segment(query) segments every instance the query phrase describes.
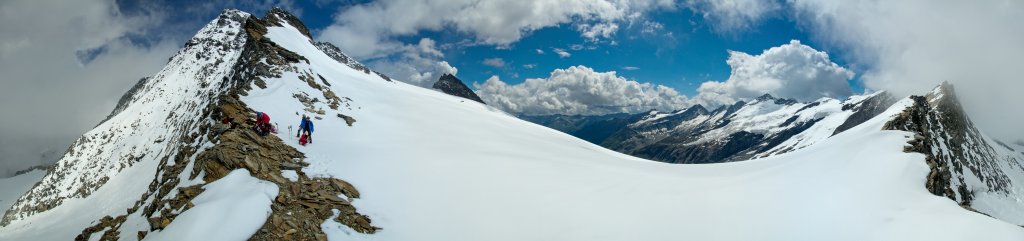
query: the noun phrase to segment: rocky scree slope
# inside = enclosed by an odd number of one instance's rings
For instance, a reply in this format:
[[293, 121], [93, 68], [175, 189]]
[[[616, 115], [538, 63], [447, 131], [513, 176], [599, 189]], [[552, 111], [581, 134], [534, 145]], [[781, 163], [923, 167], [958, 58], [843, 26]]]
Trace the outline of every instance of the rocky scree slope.
[[[40, 183], [19, 199], [4, 216], [1, 225], [23, 225], [70, 201], [74, 205], [95, 202], [104, 206], [60, 224], [82, 229], [75, 240], [91, 240], [99, 237], [104, 240], [141, 239], [173, 225], [177, 216], [196, 206], [190, 201], [204, 192], [206, 186], [239, 169], [279, 189], [263, 225], [254, 231], [250, 240], [326, 240], [319, 224], [331, 218], [357, 232], [372, 233], [379, 229], [371, 225], [368, 217], [357, 212], [349, 201], [360, 196], [357, 189], [339, 178], [307, 177], [302, 171], [304, 155], [273, 135], [261, 137], [255, 134], [245, 120], [252, 118], [254, 111], [238, 99], [254, 88], [266, 88], [266, 80], [299, 71], [293, 65], [307, 60], [263, 37], [268, 27], [289, 25], [309, 36], [305, 26], [292, 15], [275, 7], [262, 20], [238, 10], [226, 10], [202, 29], [173, 57], [165, 68], [151, 78], [143, 78], [120, 101], [109, 118], [74, 143]], [[334, 109], [351, 106], [349, 99], [337, 96], [309, 73], [302, 73], [298, 79], [321, 91], [320, 96], [296, 96], [295, 101], [307, 103], [322, 101]], [[359, 63], [339, 60], [346, 57], [335, 47], [320, 42], [323, 49], [335, 50], [338, 61], [353, 66]], [[98, 190], [117, 193], [118, 197], [91, 195]], [[285, 179], [284, 171], [293, 171], [295, 175]], [[229, 124], [220, 123], [225, 117], [234, 120]], [[314, 114], [318, 111], [311, 108], [304, 111]]]

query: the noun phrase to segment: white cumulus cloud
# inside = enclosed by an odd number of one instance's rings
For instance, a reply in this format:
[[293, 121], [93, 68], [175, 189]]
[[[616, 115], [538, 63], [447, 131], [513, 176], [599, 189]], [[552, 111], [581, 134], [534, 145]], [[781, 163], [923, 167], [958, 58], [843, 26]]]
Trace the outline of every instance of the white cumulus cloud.
[[758, 55], [751, 55], [743, 52], [731, 51], [727, 62], [732, 70], [729, 78], [723, 82], [708, 81], [702, 84], [698, 89], [699, 94], [694, 98], [698, 103], [709, 106], [714, 106], [733, 103], [737, 101], [756, 97], [767, 93], [777, 97], [793, 98], [799, 101], [811, 101], [823, 97], [841, 98], [853, 94], [847, 81], [853, 78], [853, 72], [831, 61], [827, 53], [811, 48], [793, 39], [790, 43], [771, 48]]
[[[317, 41], [332, 42], [347, 54], [398, 80], [421, 86], [429, 86], [446, 66], [440, 65], [444, 57], [443, 52], [437, 50], [437, 46], [448, 47], [452, 46], [493, 45], [500, 49], [506, 49], [526, 35], [539, 29], [567, 24], [574, 26], [588, 26], [577, 30], [588, 39], [614, 35], [619, 22], [626, 21], [626, 16], [637, 15], [656, 9], [675, 9], [675, 2], [668, 0], [647, 0], [631, 1], [609, 0], [570, 0], [560, 1], [538, 0], [500, 0], [486, 1], [464, 0], [413, 1], [399, 0], [374, 0], [341, 8], [334, 16], [332, 24], [315, 32]], [[401, 39], [428, 31], [445, 31], [452, 30], [473, 37], [457, 43], [444, 43], [439, 45], [429, 38], [422, 38], [419, 43], [406, 43]], [[570, 53], [561, 50], [558, 54], [561, 58], [570, 57]], [[544, 54], [544, 50], [536, 49], [537, 54]]]
[[943, 81], [953, 83], [966, 109], [986, 132], [1008, 140], [1024, 138], [1024, 113], [1020, 107], [1024, 102], [1024, 80], [1020, 71], [1024, 65], [1021, 60], [1024, 53], [1024, 27], [1020, 27], [1024, 13], [1024, 1], [932, 1], [920, 0], [855, 2], [822, 0], [793, 0], [792, 6], [805, 23], [812, 26], [816, 36], [852, 53], [852, 62], [870, 67], [863, 72], [862, 80], [867, 88], [889, 90], [902, 95], [921, 94]]
[[1019, 93], [1024, 87], [1020, 72], [1024, 46], [1024, 29], [1019, 25], [1024, 12], [1024, 1], [940, 1], [918, 0], [883, 1], [807, 0], [790, 0], [783, 2], [771, 0], [745, 0], [723, 1], [693, 0], [687, 6], [697, 9], [719, 25], [718, 29], [743, 29], [771, 17], [776, 10], [787, 11], [780, 16], [792, 16], [799, 24], [808, 28], [811, 36], [844, 51], [844, 58], [857, 65], [865, 67], [860, 78], [867, 89], [888, 90], [898, 95], [922, 94], [945, 80], [953, 83], [969, 114], [988, 132], [1005, 139], [1020, 139], [1024, 134], [1024, 111], [1006, 110], [1006, 105], [1019, 106], [1024, 102], [1024, 95]]
[[478, 95], [491, 105], [511, 113], [519, 113], [531, 115], [561, 114], [574, 115], [595, 115], [626, 112], [633, 113], [654, 109], [669, 111], [683, 108], [689, 105], [689, 99], [670, 87], [648, 83], [642, 83], [619, 76], [615, 71], [597, 72], [587, 66], [575, 66], [565, 69], [556, 69], [546, 78], [530, 78], [519, 84], [508, 84], [502, 81], [495, 75], [482, 84], [474, 84]]
[[563, 24], [574, 24], [583, 37], [590, 39], [612, 36], [618, 29], [618, 22], [627, 21], [627, 16], [635, 16], [655, 9], [676, 9], [677, 2], [670, 0], [637, 0], [633, 1], [611, 0], [494, 0], [486, 1], [464, 0], [415, 1], [395, 0], [376, 0], [341, 9], [335, 16], [332, 24], [321, 31], [317, 40], [332, 42], [347, 53], [358, 59], [380, 57], [395, 53], [394, 48], [402, 45], [395, 37], [414, 35], [424, 30], [434, 31], [451, 29], [474, 36], [474, 42], [504, 46], [513, 43], [532, 31]]

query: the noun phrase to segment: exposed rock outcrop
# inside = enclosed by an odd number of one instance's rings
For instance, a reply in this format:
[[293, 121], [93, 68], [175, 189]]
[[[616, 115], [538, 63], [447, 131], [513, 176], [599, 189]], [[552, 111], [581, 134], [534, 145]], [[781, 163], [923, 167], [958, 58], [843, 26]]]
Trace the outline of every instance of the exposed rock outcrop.
[[931, 171], [927, 176], [925, 185], [928, 191], [936, 195], [946, 197], [973, 211], [979, 211], [971, 206], [978, 192], [984, 192], [991, 196], [1007, 196], [1016, 199], [1013, 187], [1013, 180], [1007, 175], [1012, 172], [1019, 176], [1024, 172], [1019, 159], [1011, 155], [1001, 155], [995, 148], [978, 130], [964, 111], [955, 93], [953, 86], [944, 83], [927, 95], [910, 97], [913, 103], [902, 112], [884, 125], [884, 129], [908, 131], [915, 134], [904, 151], [925, 154], [925, 160]]
[[314, 45], [326, 54], [333, 59], [354, 69], [360, 71], [364, 72], [366, 74], [374, 74], [387, 81], [391, 82], [393, 80], [385, 74], [369, 69], [369, 68], [343, 53], [339, 48], [330, 43], [326, 42], [315, 42]]
[[469, 88], [458, 78], [451, 74], [445, 74], [440, 77], [438, 81], [433, 84], [432, 88], [437, 89], [447, 94], [464, 98], [485, 104], [484, 101]]

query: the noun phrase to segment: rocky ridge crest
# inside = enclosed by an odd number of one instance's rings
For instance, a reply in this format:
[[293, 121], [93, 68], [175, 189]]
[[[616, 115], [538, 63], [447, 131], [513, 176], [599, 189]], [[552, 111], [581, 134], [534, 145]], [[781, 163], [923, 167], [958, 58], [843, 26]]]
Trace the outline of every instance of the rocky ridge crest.
[[[251, 130], [249, 120], [255, 111], [238, 99], [253, 88], [266, 88], [266, 78], [281, 78], [283, 72], [299, 72], [292, 64], [301, 62], [308, 63], [306, 58], [279, 46], [264, 37], [268, 26], [292, 25], [308, 36], [308, 32], [297, 18], [283, 10], [274, 8], [262, 20], [238, 10], [226, 10], [186, 43], [165, 69], [181, 76], [171, 79], [164, 71], [151, 78], [145, 78], [128, 92], [108, 119], [73, 145], [61, 161], [51, 169], [44, 180], [18, 201], [17, 205], [4, 216], [2, 225], [57, 207], [67, 198], [85, 198], [122, 170], [141, 162], [156, 162], [154, 175], [146, 191], [122, 213], [112, 213], [97, 220], [83, 230], [76, 240], [90, 240], [99, 237], [103, 240], [112, 240], [132, 236], [142, 240], [150, 232], [163, 229], [172, 223], [178, 215], [194, 206], [190, 201], [202, 193], [205, 185], [223, 177], [233, 170], [245, 169], [254, 177], [276, 184], [280, 191], [271, 206], [272, 212], [263, 226], [250, 240], [327, 240], [319, 225], [330, 218], [362, 233], [373, 233], [380, 229], [372, 225], [369, 217], [359, 213], [350, 201], [360, 196], [357, 188], [343, 180], [335, 178], [309, 177], [302, 171], [304, 154], [286, 144], [274, 135], [260, 136]], [[351, 108], [351, 100], [337, 95], [324, 86], [329, 84], [320, 77], [319, 81], [310, 73], [301, 72], [299, 78], [321, 93], [302, 93], [306, 101], [326, 101], [331, 108]], [[112, 156], [101, 152], [109, 145], [127, 143], [124, 138], [148, 130], [141, 126], [161, 125], [166, 133], [147, 143], [137, 143], [131, 153]], [[130, 118], [144, 118], [136, 113], [143, 109], [154, 109], [146, 103], [166, 104], [167, 95], [182, 96], [180, 103], [169, 110], [159, 110], [152, 113], [168, 115], [152, 119], [156, 123], [141, 123]], [[103, 175], [90, 176], [87, 170], [112, 170], [89, 162], [95, 158], [100, 158], [118, 167]], [[128, 219], [140, 217], [149, 221], [148, 229], [138, 230], [123, 225]], [[61, 181], [71, 176], [78, 191], [69, 194], [60, 192], [68, 183]], [[282, 176], [282, 170], [293, 170], [298, 177], [291, 180]], [[323, 110], [307, 109], [308, 114], [321, 118]], [[220, 122], [225, 119], [234, 120], [227, 125]], [[296, 101], [307, 103], [297, 96]]]

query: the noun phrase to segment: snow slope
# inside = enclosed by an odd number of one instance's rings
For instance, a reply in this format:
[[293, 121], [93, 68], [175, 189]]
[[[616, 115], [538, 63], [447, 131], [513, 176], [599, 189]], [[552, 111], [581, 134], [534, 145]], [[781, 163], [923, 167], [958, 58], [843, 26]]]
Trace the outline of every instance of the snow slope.
[[40, 170], [36, 169], [22, 174], [6, 178], [0, 178], [0, 212], [6, 211], [9, 208], [14, 204], [15, 200], [28, 191], [38, 182], [42, 179], [46, 172], [45, 170]]
[[[359, 120], [351, 128], [323, 105], [313, 144], [300, 147], [290, 134], [285, 140], [307, 155], [307, 175], [344, 178], [362, 190], [362, 197], [353, 203], [384, 229], [375, 235], [361, 235], [327, 221], [323, 226], [333, 239], [412, 240], [880, 240], [1024, 240], [1024, 229], [958, 207], [953, 201], [930, 194], [922, 186], [928, 170], [922, 155], [902, 152], [910, 133], [880, 130], [885, 121], [908, 104], [905, 100], [876, 118], [840, 134], [794, 152], [751, 161], [710, 165], [672, 165], [632, 158], [543, 127], [520, 120], [481, 104], [401, 83], [391, 82], [345, 67], [322, 53], [293, 27], [269, 27], [268, 39], [309, 59], [309, 64], [299, 63], [297, 69], [323, 75], [335, 93], [352, 99], [353, 108], [342, 112]], [[281, 79], [268, 81], [268, 89], [254, 89], [243, 101], [253, 108], [297, 121], [296, 111], [304, 107], [290, 98], [295, 93], [315, 91], [292, 75], [284, 75]]]
[[[278, 194], [278, 187], [271, 183], [252, 177], [247, 170], [241, 169], [232, 172], [226, 176], [205, 186], [206, 190], [192, 201], [196, 206], [182, 213], [165, 229], [147, 236], [146, 240], [245, 240], [252, 236], [263, 224], [271, 212], [270, 203]], [[227, 233], [223, 230], [232, 230]]]

